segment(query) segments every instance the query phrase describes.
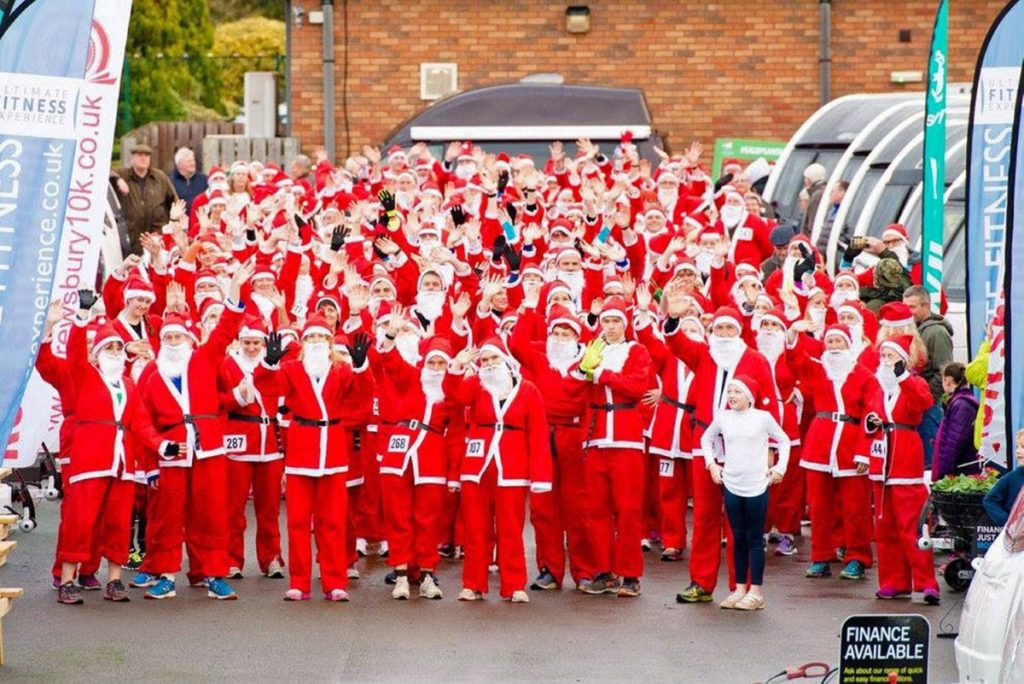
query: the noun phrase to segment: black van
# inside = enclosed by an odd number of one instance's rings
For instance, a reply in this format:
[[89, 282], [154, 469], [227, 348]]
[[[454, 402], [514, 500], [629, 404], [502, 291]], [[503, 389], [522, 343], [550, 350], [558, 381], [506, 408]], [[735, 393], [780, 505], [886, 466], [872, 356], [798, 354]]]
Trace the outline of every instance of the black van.
[[661, 160], [652, 148], [657, 147], [667, 151], [665, 138], [654, 130], [643, 92], [638, 89], [535, 83], [513, 83], [481, 88], [455, 94], [438, 101], [396, 128], [387, 138], [384, 149], [396, 144], [406, 148], [417, 142], [426, 142], [435, 158], [442, 158], [448, 142], [469, 140], [492, 153], [529, 154], [540, 168], [549, 155], [548, 146], [555, 141], [561, 141], [569, 158], [576, 154], [575, 139], [587, 138], [600, 146], [605, 154], [611, 153], [625, 131], [630, 131], [642, 157], [657, 165]]

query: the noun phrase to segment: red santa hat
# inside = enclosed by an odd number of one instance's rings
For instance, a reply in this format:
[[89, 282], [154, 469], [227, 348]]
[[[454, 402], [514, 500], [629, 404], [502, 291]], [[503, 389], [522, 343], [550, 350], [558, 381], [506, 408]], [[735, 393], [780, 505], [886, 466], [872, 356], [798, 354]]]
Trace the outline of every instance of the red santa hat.
[[880, 326], [892, 328], [908, 326], [914, 323], [913, 313], [907, 305], [902, 302], [897, 301], [884, 304], [879, 310]]
[[628, 324], [628, 317], [626, 311], [626, 302], [622, 297], [614, 296], [606, 300], [603, 305], [599, 316], [599, 320], [604, 320], [608, 318], [613, 318], [617, 317], [621, 319], [624, 324]]
[[214, 181], [218, 179], [225, 180], [226, 182], [227, 176], [223, 169], [219, 166], [215, 166], [211, 167], [208, 174], [208, 181]]
[[443, 195], [439, 186], [435, 181], [426, 181], [420, 190], [420, 196], [433, 195], [442, 199]]
[[499, 354], [507, 363], [510, 359], [510, 355], [504, 342], [498, 337], [491, 337], [482, 344], [480, 348], [481, 353], [487, 351], [491, 351]]
[[876, 339], [878, 328], [878, 321], [874, 313], [858, 300], [854, 300], [846, 302], [839, 307], [837, 313], [841, 315], [845, 313], [849, 313], [858, 317], [863, 327], [863, 334], [870, 340]]
[[220, 190], [216, 190], [210, 195], [208, 203], [211, 207], [215, 205], [227, 205], [227, 200], [224, 194]]
[[314, 334], [323, 334], [333, 339], [334, 333], [331, 329], [324, 316], [319, 314], [315, 314], [307, 319], [302, 331], [302, 339]]
[[119, 335], [116, 329], [109, 322], [99, 326], [95, 330], [95, 336], [92, 342], [91, 350], [94, 356], [98, 355], [103, 347], [113, 342], [124, 342], [123, 338]]
[[123, 292], [124, 301], [126, 302], [130, 299], [135, 298], [142, 298], [153, 302], [157, 301], [154, 289], [151, 283], [139, 277], [130, 277], [125, 284]]
[[160, 331], [161, 340], [166, 335], [170, 333], [178, 333], [190, 336], [195, 340], [197, 339], [194, 323], [188, 318], [176, 312], [171, 312], [164, 315]]
[[582, 327], [578, 319], [574, 316], [568, 308], [560, 304], [554, 304], [548, 312], [547, 327], [548, 333], [551, 333], [556, 326], [564, 326], [569, 328], [574, 331], [577, 336], [582, 335]]
[[556, 280], [545, 284], [543, 288], [542, 287], [541, 297], [545, 304], [549, 303], [554, 294], [561, 292], [565, 293], [571, 297], [572, 293], [571, 290], [567, 284], [559, 280]]
[[400, 145], [396, 144], [387, 149], [387, 160], [390, 162], [395, 159], [405, 160], [407, 155], [403, 148]]
[[705, 226], [700, 232], [698, 237], [699, 241], [703, 241], [706, 238], [715, 238], [720, 239], [724, 237], [724, 228], [720, 221], [716, 221], [715, 223]]
[[335, 351], [343, 352], [347, 353], [347, 347], [350, 343], [350, 339], [346, 333], [339, 329], [335, 334], [333, 340], [333, 347]]
[[670, 184], [677, 187], [680, 183], [679, 178], [674, 173], [668, 172], [660, 172], [655, 182], [659, 185], [663, 185]]
[[276, 276], [274, 272], [270, 267], [269, 264], [259, 264], [256, 268], [252, 276], [250, 276], [249, 283], [253, 286], [257, 280], [268, 278], [272, 280], [276, 280]]
[[849, 347], [853, 347], [853, 341], [851, 333], [848, 327], [844, 325], [836, 323], [828, 326], [823, 337], [824, 340], [831, 336], [838, 336], [844, 339]]
[[908, 242], [908, 237], [907, 232], [904, 226], [898, 223], [894, 223], [887, 226], [883, 231], [881, 239], [884, 241], [899, 239], [905, 242]]
[[206, 318], [212, 314], [222, 314], [224, 310], [224, 305], [220, 302], [213, 298], [204, 299], [199, 311], [199, 318], [200, 322], [205, 322]]
[[558, 251], [555, 255], [555, 259], [554, 260], [556, 265], [561, 262], [565, 258], [574, 255], [579, 256], [579, 252], [572, 248], [568, 247]]
[[749, 400], [751, 407], [767, 406], [769, 402], [768, 398], [764, 397], [759, 384], [755, 379], [748, 375], [744, 374], [737, 374], [729, 381], [728, 385], [737, 389], [743, 393]]
[[860, 286], [855, 273], [851, 270], [846, 269], [839, 272], [834, 279], [834, 285], [838, 286], [839, 282], [843, 280], [850, 280], [858, 290]]
[[242, 326], [239, 331], [238, 336], [238, 340], [247, 339], [267, 339], [268, 335], [268, 331], [267, 327], [261, 318], [257, 316], [248, 316], [244, 321]]
[[666, 214], [665, 210], [659, 205], [654, 205], [647, 208], [644, 214], [645, 219], [653, 217], [658, 217], [665, 218]]
[[607, 276], [604, 282], [602, 290], [605, 296], [620, 296], [624, 295], [625, 288], [622, 277], [617, 275]]
[[687, 270], [697, 276], [699, 276], [697, 268], [693, 260], [688, 257], [681, 257], [673, 269], [673, 276]]
[[195, 281], [194, 283], [195, 287], [211, 284], [220, 287], [220, 282], [218, 279], [217, 275], [214, 271], [207, 269], [202, 269], [196, 275]]
[[720, 324], [729, 324], [735, 326], [738, 330], [742, 331], [743, 327], [741, 323], [742, 317], [736, 308], [727, 306], [722, 306], [715, 311], [711, 325], [711, 329]]
[[457, 157], [457, 161], [473, 161], [473, 147], [471, 141], [464, 141], [459, 149], [459, 153]]
[[336, 293], [331, 291], [319, 290], [314, 297], [315, 304], [313, 309], [319, 311], [321, 305], [327, 303], [333, 305], [336, 310], [340, 312], [341, 310], [341, 306]]
[[397, 293], [397, 288], [393, 279], [389, 276], [385, 274], [376, 274], [370, 279], [369, 286], [370, 292], [378, 284], [383, 283], [390, 287], [392, 293]]
[[559, 218], [550, 222], [549, 227], [549, 234], [552, 235], [559, 233], [563, 234], [568, 237], [571, 237], [574, 229], [573, 223], [567, 219], [563, 218]]
[[888, 349], [896, 353], [905, 362], [909, 360], [911, 356], [914, 337], [908, 334], [900, 334], [887, 339], [880, 345], [880, 350]]
[[647, 242], [648, 250], [652, 253], [659, 255], [664, 254], [674, 236], [670, 230], [664, 230], [651, 237]]
[[434, 336], [424, 340], [420, 346], [420, 352], [424, 362], [428, 361], [431, 357], [438, 356], [442, 358], [449, 363], [453, 360], [454, 356], [453, 349], [450, 343], [446, 338], [439, 336]]
[[761, 316], [760, 321], [762, 323], [768, 321], [776, 323], [784, 329], [782, 330], [787, 330], [789, 326], [784, 312], [779, 308], [774, 308]]
[[498, 168], [506, 169], [510, 167], [510, 159], [507, 153], [501, 151], [497, 156], [495, 160], [495, 166]]

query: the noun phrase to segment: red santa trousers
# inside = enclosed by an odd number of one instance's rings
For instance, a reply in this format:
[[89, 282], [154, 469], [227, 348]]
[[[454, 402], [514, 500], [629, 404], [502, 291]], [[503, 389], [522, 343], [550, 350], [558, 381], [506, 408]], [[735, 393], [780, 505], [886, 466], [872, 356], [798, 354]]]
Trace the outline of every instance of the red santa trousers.
[[463, 587], [487, 594], [488, 590], [488, 567], [493, 557], [492, 537], [496, 526], [497, 546], [497, 561], [499, 568], [499, 595], [504, 599], [509, 599], [514, 591], [526, 589], [527, 574], [523, 533], [528, 487], [498, 487], [496, 466], [492, 463], [483, 474], [480, 483], [462, 482], [461, 506], [464, 518], [465, 556], [463, 563]]
[[411, 466], [404, 475], [382, 474], [380, 478], [381, 493], [383, 498], [385, 513], [386, 532], [389, 545], [388, 564], [392, 567], [404, 566], [434, 571], [438, 562], [438, 547], [441, 515], [446, 487], [440, 484], [414, 484]]
[[348, 507], [346, 473], [318, 476], [286, 475], [286, 508], [288, 539], [288, 566], [291, 588], [306, 592], [311, 592], [312, 552], [312, 541], [315, 536], [322, 588], [325, 594], [335, 589], [346, 589], [348, 584], [347, 573], [348, 549], [345, 536], [346, 517]]
[[[698, 457], [691, 460], [690, 484], [694, 502], [693, 511], [693, 528], [690, 549], [689, 569], [691, 580], [709, 593], [713, 592], [717, 584], [722, 555], [721, 542], [724, 534], [727, 541], [726, 552], [729, 558], [733, 557], [732, 544], [732, 534], [726, 518], [723, 514], [723, 498], [722, 487], [713, 482], [703, 457]], [[735, 577], [733, 563], [727, 564], [730, 591], [735, 589]]]
[[597, 573], [610, 572], [623, 577], [640, 577], [643, 572], [643, 557], [640, 543], [644, 533], [644, 490], [646, 472], [644, 451], [637, 449], [600, 449], [590, 448], [585, 454], [587, 521], [591, 544], [593, 567]]
[[834, 498], [839, 496], [842, 516], [842, 534], [846, 549], [845, 561], [859, 560], [867, 567], [872, 566], [871, 533], [871, 517], [869, 495], [869, 481], [866, 475], [835, 478], [829, 473], [809, 469], [805, 469], [812, 528], [811, 532], [811, 562], [829, 562], [836, 557], [836, 542], [834, 533], [835, 513]]
[[240, 569], [244, 568], [245, 555], [246, 505], [251, 488], [256, 526], [256, 555], [260, 571], [265, 574], [271, 561], [281, 556], [281, 537], [279, 525], [282, 477], [284, 469], [283, 459], [265, 462], [236, 461], [227, 459], [227, 475], [228, 479], [227, 498], [229, 542], [228, 551], [229, 565]]
[[379, 465], [376, 459], [377, 434], [362, 428], [359, 432], [359, 456], [362, 460], [363, 483], [360, 487], [358, 502], [349, 502], [352, 513], [352, 534], [350, 540], [353, 545], [357, 537], [372, 541], [381, 541], [384, 537], [384, 530], [382, 500], [380, 485]]
[[657, 494], [659, 499], [660, 521], [659, 526], [663, 547], [684, 550], [687, 546], [687, 502], [689, 494], [691, 465], [689, 460], [656, 457], [652, 459], [658, 466]]
[[[98, 477], [79, 481], [65, 490], [59, 532], [58, 563], [88, 564], [92, 558], [106, 557], [109, 562], [120, 565], [126, 563], [128, 557], [134, 482], [108, 477]], [[97, 568], [91, 568], [92, 572], [79, 574], [94, 574]]]
[[928, 490], [924, 484], [908, 485], [885, 485], [873, 482], [875, 501], [875, 537], [878, 556], [878, 585], [901, 592], [920, 592], [926, 589], [939, 590], [935, 574], [933, 552], [920, 550], [917, 546], [917, 525], [920, 513], [928, 497]]
[[660, 466], [657, 460], [648, 456], [644, 458], [645, 473], [643, 513], [644, 517], [643, 526], [644, 537], [655, 539], [661, 539], [660, 524], [661, 518], [659, 490]]
[[147, 551], [142, 570], [151, 574], [176, 573], [182, 568], [182, 542], [188, 545], [189, 563], [188, 579], [193, 583], [205, 577], [224, 577], [228, 570], [228, 531], [226, 509], [226, 484], [227, 460], [223, 455], [195, 460], [192, 467], [161, 467], [157, 488], [150, 491], [148, 506], [146, 539]]
[[[61, 531], [64, 526], [63, 517], [69, 509], [66, 504], [69, 494], [69, 490], [75, 485], [64, 479], [63, 486], [64, 495], [61, 510], [61, 520], [58, 526], [56, 548], [52, 570], [53, 577], [57, 578], [61, 577], [62, 571], [62, 554], [65, 547], [64, 537]], [[102, 557], [98, 552], [93, 552], [89, 559], [80, 562], [79, 569], [79, 576], [95, 575], [99, 568]], [[129, 518], [129, 538], [131, 533], [131, 512]]]
[[595, 571], [591, 561], [584, 506], [586, 495], [582, 445], [584, 432], [578, 426], [556, 425], [551, 427], [549, 439], [554, 462], [553, 487], [551, 492], [531, 493], [529, 497], [530, 518], [535, 534], [537, 569], [546, 568], [560, 586], [564, 578], [567, 537], [570, 575], [577, 584], [584, 578], [592, 578]]
[[802, 470], [798, 465], [800, 458], [800, 445], [793, 445], [791, 449], [787, 470], [781, 483], [772, 487], [771, 494], [769, 498], [768, 511], [766, 523], [766, 533], [774, 527], [779, 533], [791, 535], [799, 535], [801, 530], [801, 517], [804, 498], [805, 480]]

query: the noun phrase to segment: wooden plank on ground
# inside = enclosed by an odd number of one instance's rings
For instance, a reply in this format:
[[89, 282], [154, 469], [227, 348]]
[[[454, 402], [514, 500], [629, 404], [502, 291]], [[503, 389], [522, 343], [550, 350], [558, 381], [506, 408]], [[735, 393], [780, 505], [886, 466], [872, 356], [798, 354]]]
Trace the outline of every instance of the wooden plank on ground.
[[7, 561], [7, 556], [17, 545], [16, 541], [4, 540], [6, 541], [0, 541], [0, 566], [3, 566]]

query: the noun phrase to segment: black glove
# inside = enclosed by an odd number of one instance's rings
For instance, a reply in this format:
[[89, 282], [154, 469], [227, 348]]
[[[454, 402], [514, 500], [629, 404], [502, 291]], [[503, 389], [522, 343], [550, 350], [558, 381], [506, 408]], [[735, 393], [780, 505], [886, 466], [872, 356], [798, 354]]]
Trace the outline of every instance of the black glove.
[[380, 249], [375, 240], [372, 245], [373, 252], [383, 261], [387, 261], [390, 256]]
[[893, 368], [895, 376], [899, 377], [903, 376], [906, 371], [905, 363], [901, 360], [896, 362]]
[[795, 265], [794, 270], [794, 279], [798, 281], [801, 280], [803, 275], [807, 273], [813, 273], [815, 266], [815, 260], [809, 247], [801, 242], [798, 246], [804, 258]]
[[517, 214], [517, 210], [515, 206], [510, 201], [505, 208], [509, 216], [510, 220], [513, 224], [515, 223]]
[[180, 453], [180, 447], [179, 443], [175, 442], [168, 442], [164, 449], [163, 456], [168, 457], [177, 457]]
[[281, 334], [275, 331], [270, 333], [267, 340], [266, 351], [264, 359], [267, 365], [274, 366], [278, 364], [284, 353]]
[[366, 360], [371, 338], [367, 333], [361, 332], [355, 336], [351, 344], [346, 345], [352, 359], [353, 368], [358, 368], [362, 367]]
[[346, 238], [350, 232], [348, 226], [339, 226], [334, 228], [331, 239], [330, 249], [335, 252], [339, 251], [343, 245]]
[[246, 230], [246, 241], [250, 243], [256, 242], [257, 238], [257, 233], [255, 229], [250, 228]]
[[492, 249], [492, 260], [496, 262], [500, 261], [507, 247], [507, 241], [503, 233], [500, 233], [495, 237]]
[[522, 261], [522, 256], [517, 250], [506, 244], [504, 254], [509, 266], [511, 272], [518, 272], [520, 269]]
[[98, 299], [97, 295], [93, 290], [87, 289], [80, 289], [78, 292], [80, 304], [79, 305], [81, 310], [90, 310], [94, 306]]
[[714, 187], [714, 192], [717, 193], [721, 190], [721, 188], [730, 183], [734, 179], [734, 174], [728, 173], [721, 177], [715, 182]]
[[880, 420], [877, 416], [873, 415], [869, 415], [866, 419], [866, 425], [868, 429], [873, 431], [879, 429], [882, 424]]
[[461, 206], [453, 206], [450, 212], [454, 226], [458, 227], [464, 224], [467, 219], [466, 215]]
[[386, 212], [393, 212], [395, 209], [395, 199], [393, 194], [386, 190], [381, 190], [378, 194], [378, 198], [383, 207]]
[[509, 180], [509, 175], [508, 171], [502, 171], [498, 173], [497, 184], [497, 193], [499, 196], [503, 194], [508, 184]]
[[673, 334], [680, 324], [680, 319], [678, 318], [670, 317], [665, 320], [664, 325], [664, 332], [667, 334]]

